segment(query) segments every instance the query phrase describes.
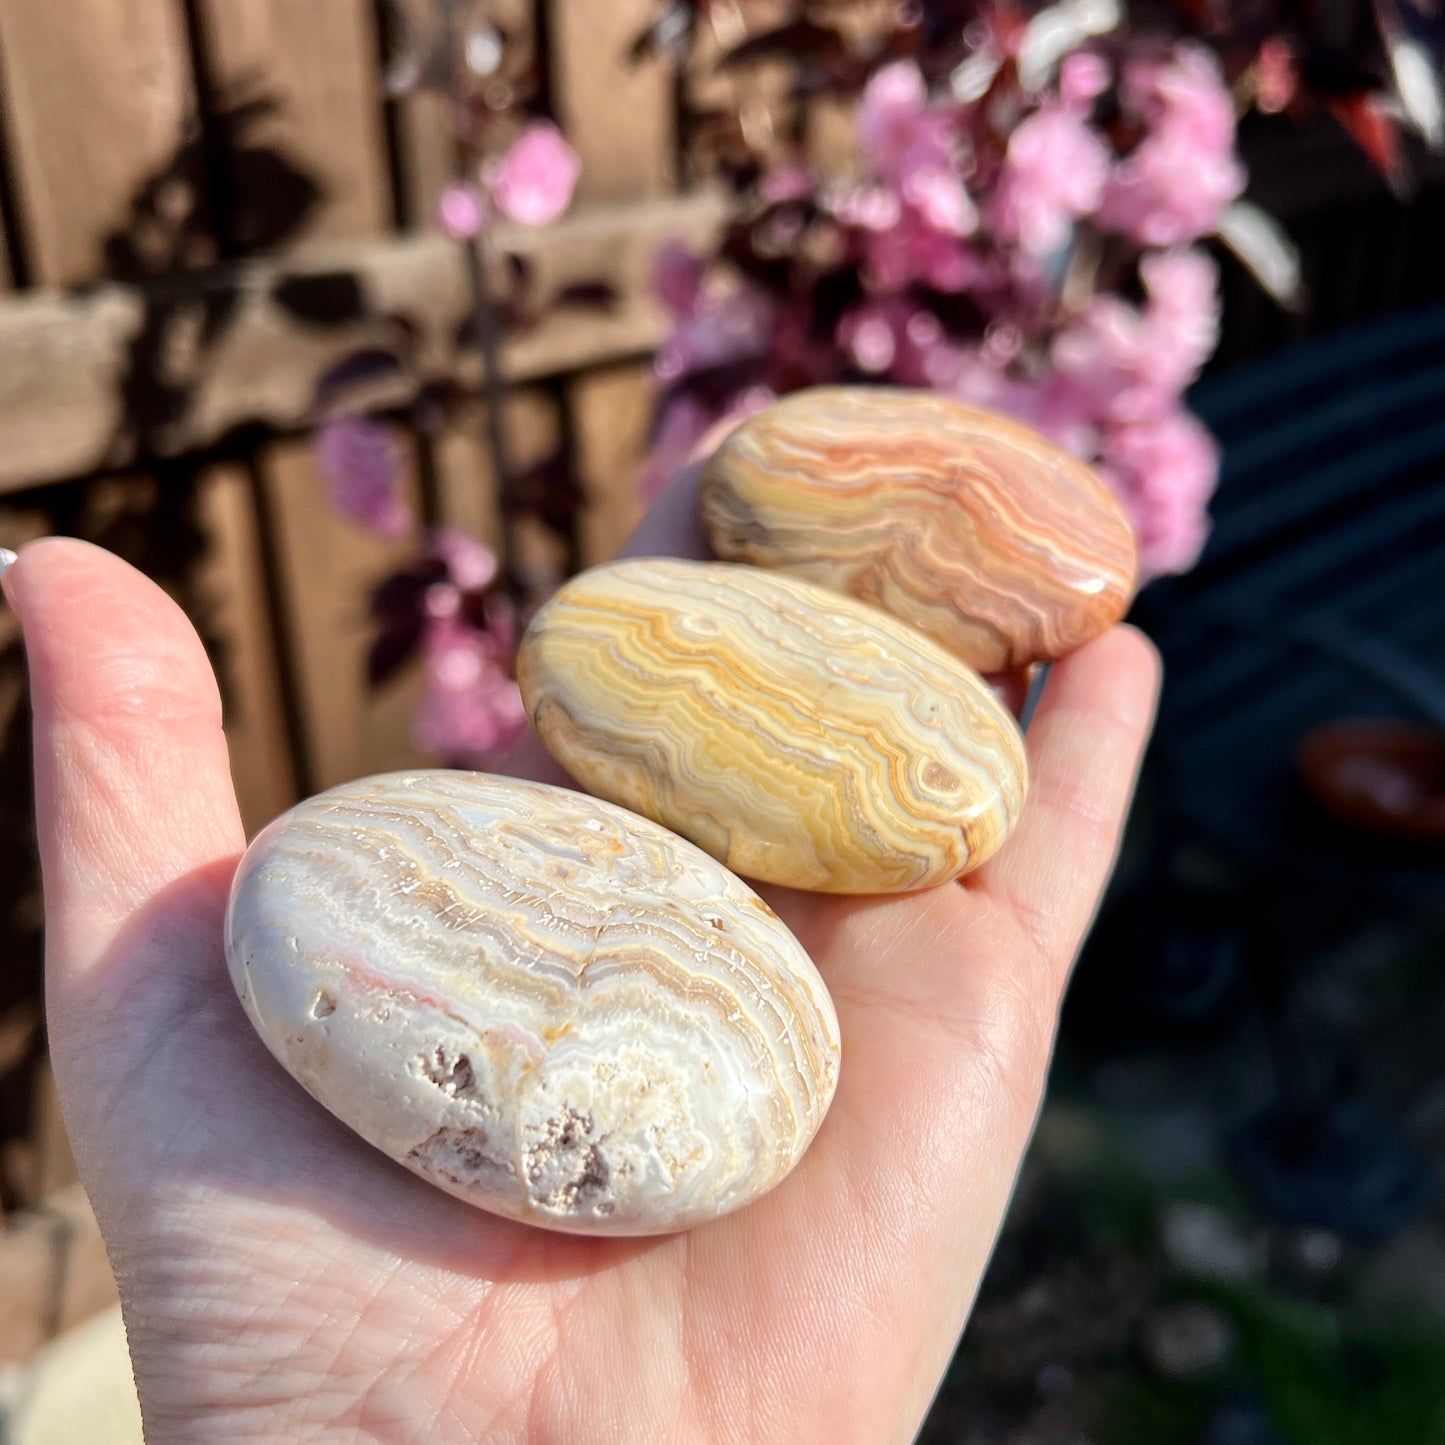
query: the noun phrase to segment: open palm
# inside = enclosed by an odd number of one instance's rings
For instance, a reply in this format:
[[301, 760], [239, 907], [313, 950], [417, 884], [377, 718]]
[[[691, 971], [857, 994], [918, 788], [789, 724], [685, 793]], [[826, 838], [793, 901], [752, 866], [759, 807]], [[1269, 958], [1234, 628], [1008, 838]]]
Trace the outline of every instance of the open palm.
[[[1109, 869], [1152, 707], [1158, 672], [1147, 642], [1119, 628], [1055, 667], [1028, 736], [1034, 790], [1020, 828], [999, 859], [961, 883], [897, 899], [847, 899], [769, 892], [827, 980], [840, 1017], [845, 1060], [834, 1107], [795, 1174], [754, 1207], [681, 1237], [603, 1242], [542, 1233], [480, 1213], [432, 1189], [357, 1140], [286, 1077], [251, 1031], [226, 979], [220, 929], [228, 884], [244, 840], [230, 780], [216, 687], [198, 638], [176, 606], [137, 572], [86, 544], [50, 540], [28, 548], [4, 581], [24, 627], [31, 665], [39, 820], [48, 925], [47, 983], [53, 1054], [67, 1124], [116, 1269], [148, 1438], [155, 1442], [322, 1440], [545, 1442], [878, 1442], [910, 1440], [954, 1346], [994, 1241], [1041, 1095], [1060, 995]], [[690, 550], [689, 500], [681, 494], [644, 526], [633, 551]]]

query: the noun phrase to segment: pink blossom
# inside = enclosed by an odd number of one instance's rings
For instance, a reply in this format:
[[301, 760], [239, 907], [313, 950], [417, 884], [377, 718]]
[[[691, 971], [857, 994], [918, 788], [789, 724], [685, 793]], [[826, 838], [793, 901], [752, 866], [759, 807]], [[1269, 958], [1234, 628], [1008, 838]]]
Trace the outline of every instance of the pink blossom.
[[1036, 257], [1050, 256], [1068, 241], [1074, 219], [1091, 214], [1099, 206], [1109, 174], [1109, 153], [1102, 139], [1080, 117], [1061, 105], [1047, 104], [1019, 124], [1011, 136], [991, 215], [994, 229], [1003, 240], [1014, 242]]
[[902, 204], [897, 194], [885, 186], [871, 185], [856, 188], [848, 192], [837, 203], [833, 212], [843, 224], [881, 232], [895, 227], [902, 218]]
[[901, 190], [902, 199], [917, 212], [928, 226], [949, 236], [962, 237], [970, 235], [977, 229], [978, 217], [976, 209], [961, 178], [949, 167], [917, 167], [905, 173]]
[[885, 317], [857, 312], [845, 318], [840, 327], [840, 341], [862, 371], [874, 374], [885, 373], [892, 365], [898, 352], [894, 330]]
[[1166, 246], [1187, 243], [1215, 230], [1221, 210], [1244, 190], [1245, 174], [1234, 154], [1234, 106], [1216, 59], [1198, 46], [1179, 45], [1168, 60], [1138, 59], [1125, 67], [1123, 89], [1125, 103], [1150, 129], [1145, 138], [1115, 169], [1100, 209], [1100, 223], [1145, 245]]
[[491, 631], [481, 631], [454, 617], [429, 624], [422, 649], [426, 692], [411, 725], [413, 740], [418, 749], [458, 765], [483, 766], [512, 748], [526, 729], [526, 715], [517, 685], [508, 672], [510, 645]]
[[663, 243], [658, 249], [653, 259], [652, 286], [653, 292], [671, 314], [678, 317], [690, 317], [695, 315], [702, 297], [704, 279], [707, 269], [707, 261], [676, 240]]
[[956, 235], [939, 230], [912, 208], [904, 208], [894, 224], [885, 229], [861, 231], [861, 239], [866, 281], [875, 289], [892, 292], [901, 291], [917, 281], [940, 291], [953, 293], [966, 289], [977, 274], [977, 262]]
[[1265, 113], [1276, 113], [1287, 109], [1297, 95], [1299, 84], [1298, 67], [1293, 49], [1287, 40], [1276, 37], [1262, 42], [1258, 55], [1256, 75], [1256, 94], [1258, 108]]
[[1160, 417], [1108, 429], [1101, 440], [1102, 468], [1120, 495], [1135, 524], [1140, 546], [1141, 566], [1147, 577], [1188, 570], [1197, 559], [1208, 533], [1206, 506], [1217, 482], [1219, 457], [1217, 442], [1196, 419], [1180, 407]]
[[774, 312], [768, 299], [750, 286], [739, 285], [728, 291], [700, 295], [690, 312], [680, 316], [672, 332], [655, 355], [654, 370], [659, 379], [670, 382], [695, 371], [765, 354], [769, 346]]
[[1217, 264], [1205, 253], [1196, 249], [1179, 249], [1146, 254], [1139, 267], [1148, 298], [1145, 316], [1145, 346], [1150, 354], [1147, 362], [1162, 385], [1179, 393], [1193, 383], [1218, 344], [1220, 318], [1219, 280]]
[[1091, 460], [1097, 453], [1098, 431], [1086, 400], [1062, 378], [1051, 374], [1028, 378], [1014, 377], [989, 357], [984, 347], [973, 352], [952, 386], [951, 393], [973, 405], [1014, 418], [1029, 425], [1072, 453]]
[[499, 574], [498, 558], [483, 542], [462, 532], [452, 529], [440, 529], [430, 537], [430, 552], [446, 566], [450, 582], [463, 592], [483, 592], [490, 587]]
[[1131, 103], [1149, 122], [1187, 129], [1201, 149], [1221, 153], [1233, 149], [1235, 130], [1235, 107], [1217, 57], [1200, 45], [1185, 43], [1176, 46], [1168, 63], [1154, 70], [1146, 63], [1141, 66], [1132, 89]]
[[332, 504], [346, 517], [382, 537], [397, 538], [407, 536], [413, 521], [401, 493], [405, 473], [402, 453], [391, 430], [362, 416], [347, 416], [325, 423], [318, 435], [318, 459]]
[[946, 334], [936, 315], [900, 296], [867, 300], [846, 313], [838, 325], [837, 344], [859, 370], [903, 386], [948, 390], [955, 381], [964, 362], [964, 350]]
[[778, 167], [768, 172], [759, 184], [759, 195], [772, 205], [807, 199], [812, 196], [816, 188], [816, 182], [812, 173], [802, 165], [790, 164]]
[[838, 343], [861, 371], [874, 375], [887, 374], [898, 359], [901, 345], [905, 338], [908, 320], [914, 309], [909, 303], [901, 299], [867, 301], [847, 312], [840, 321], [838, 329]]
[[1085, 50], [1076, 52], [1064, 58], [1060, 66], [1059, 79], [1060, 98], [1066, 108], [1075, 114], [1085, 115], [1094, 101], [1108, 88], [1111, 78], [1111, 70], [1107, 61], [1095, 52]]
[[524, 225], [541, 226], [555, 221], [568, 208], [580, 174], [580, 160], [555, 125], [548, 122], [536, 122], [529, 126], [513, 144], [490, 179], [493, 196], [499, 209], [512, 220]]
[[464, 184], [453, 184], [444, 189], [438, 201], [438, 222], [443, 232], [453, 240], [461, 241], [473, 239], [482, 230], [486, 217], [486, 207], [484, 197], [476, 187]]
[[1089, 400], [1100, 421], [1127, 422], [1159, 415], [1169, 410], [1203, 367], [1217, 343], [1219, 312], [1217, 268], [1208, 256], [1196, 250], [1150, 253], [1140, 265], [1149, 301], [1143, 311], [1111, 295], [1094, 296], [1078, 317], [1055, 336], [1050, 353], [1057, 372]]
[[907, 60], [891, 63], [875, 73], [865, 89], [856, 113], [856, 133], [863, 156], [871, 175], [893, 186], [900, 186], [911, 171], [952, 169], [952, 119], [942, 107], [929, 108], [925, 79], [915, 63]]
[[1198, 150], [1186, 133], [1169, 130], [1149, 137], [1115, 170], [1100, 212], [1100, 223], [1145, 245], [1166, 246], [1187, 243], [1214, 231], [1223, 208], [1243, 191], [1244, 172], [1232, 156]]

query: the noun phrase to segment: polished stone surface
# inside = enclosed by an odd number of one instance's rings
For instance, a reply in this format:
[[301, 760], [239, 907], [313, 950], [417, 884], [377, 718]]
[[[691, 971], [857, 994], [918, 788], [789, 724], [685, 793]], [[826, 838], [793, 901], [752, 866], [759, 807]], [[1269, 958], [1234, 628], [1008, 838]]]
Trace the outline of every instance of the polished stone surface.
[[797, 392], [745, 421], [721, 446], [704, 473], [701, 498], [704, 524], [719, 557], [783, 570], [851, 595], [909, 622], [982, 671], [993, 672], [1065, 655], [1106, 629], [1124, 615], [1136, 587], [1137, 551], [1130, 524], [1107, 485], [1091, 468], [1023, 425], [929, 393], [886, 388], [836, 387]]
[[553, 754], [586, 789], [662, 822], [747, 877], [817, 891], [855, 893], [908, 891], [943, 883], [979, 865], [1001, 845], [1022, 810], [1026, 788], [1026, 761], [1017, 725], [979, 676], [926, 637], [883, 613], [806, 581], [746, 566], [641, 558], [597, 568], [569, 582], [537, 615], [519, 650], [518, 677], [529, 716]]
[[578, 1234], [643, 1235], [688, 1228], [746, 1205], [782, 1180], [806, 1149], [830, 1104], [840, 1063], [837, 1021], [824, 984], [801, 947], [763, 900], [702, 852], [646, 820], [575, 792], [477, 774], [433, 771], [389, 775], [348, 784], [298, 805], [258, 836], [238, 870], [228, 917], [225, 947], [233, 981], [251, 1022], [282, 1065], [331, 1112], [383, 1152], [448, 1192], [510, 1218]]

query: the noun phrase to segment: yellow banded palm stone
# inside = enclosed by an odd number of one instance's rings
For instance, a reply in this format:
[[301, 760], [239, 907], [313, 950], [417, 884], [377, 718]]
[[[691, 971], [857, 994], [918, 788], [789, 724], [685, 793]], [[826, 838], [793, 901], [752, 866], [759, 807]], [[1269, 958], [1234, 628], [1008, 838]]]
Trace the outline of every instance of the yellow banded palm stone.
[[519, 651], [518, 678], [529, 716], [550, 752], [591, 792], [654, 819], [697, 844], [735, 871], [759, 881], [833, 893], [902, 892], [941, 884], [975, 868], [998, 849], [1018, 818], [1026, 793], [1026, 759], [1017, 724], [978, 675], [924, 635], [862, 603], [790, 576], [732, 564], [637, 558], [596, 568], [567, 583], [535, 617]]

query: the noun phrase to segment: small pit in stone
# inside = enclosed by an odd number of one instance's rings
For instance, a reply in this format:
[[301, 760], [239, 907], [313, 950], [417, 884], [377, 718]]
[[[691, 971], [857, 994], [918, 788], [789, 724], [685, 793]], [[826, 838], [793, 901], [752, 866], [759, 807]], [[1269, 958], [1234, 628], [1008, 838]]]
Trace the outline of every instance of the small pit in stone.
[[479, 1127], [442, 1128], [408, 1153], [406, 1163], [431, 1176], [462, 1187], [479, 1187], [500, 1192], [510, 1192], [516, 1186], [516, 1176], [512, 1165], [503, 1152], [495, 1148], [485, 1130]]
[[337, 1006], [334, 996], [325, 990], [319, 990], [313, 997], [310, 1008], [310, 1016], [314, 1019], [324, 1019], [335, 1013]]
[[930, 761], [923, 771], [923, 782], [928, 789], [943, 793], [954, 793], [960, 788], [960, 780], [956, 774], [939, 763]]
[[616, 1210], [610, 1165], [599, 1147], [606, 1138], [593, 1140], [594, 1117], [569, 1106], [559, 1116], [548, 1119], [537, 1136], [526, 1145], [524, 1163], [533, 1204], [556, 1213], [579, 1214], [588, 1212], [605, 1218]]
[[423, 1075], [444, 1093], [453, 1098], [471, 1097], [475, 1094], [476, 1082], [474, 1069], [469, 1057], [465, 1052], [453, 1055], [445, 1046], [438, 1045], [430, 1054], [421, 1056], [420, 1065]]

